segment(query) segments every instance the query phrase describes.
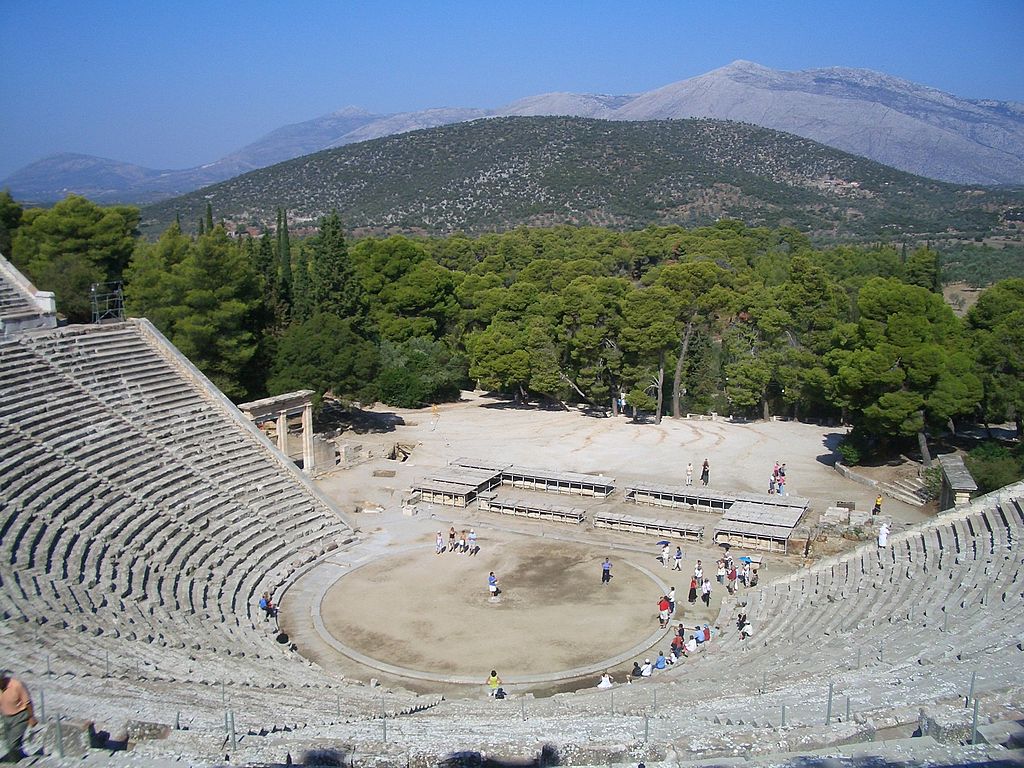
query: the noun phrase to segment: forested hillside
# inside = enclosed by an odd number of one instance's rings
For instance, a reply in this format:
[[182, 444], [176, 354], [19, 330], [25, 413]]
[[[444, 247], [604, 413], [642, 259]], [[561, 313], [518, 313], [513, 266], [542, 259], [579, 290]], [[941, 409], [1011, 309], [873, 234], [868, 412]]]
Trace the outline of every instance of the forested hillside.
[[287, 208], [294, 221], [314, 221], [336, 209], [350, 230], [363, 234], [478, 234], [523, 226], [594, 225], [626, 230], [653, 225], [709, 225], [721, 218], [734, 218], [755, 226], [794, 226], [819, 241], [890, 239], [896, 235], [920, 239], [987, 235], [1003, 226], [1003, 212], [1021, 207], [1022, 192], [973, 189], [924, 179], [792, 135], [744, 124], [709, 120], [617, 122], [577, 118], [515, 117], [486, 119], [383, 138], [310, 155], [247, 174], [143, 209], [143, 230], [155, 236], [178, 216], [190, 232], [209, 202], [230, 226], [272, 225], [278, 205]]
[[[306, 387], [341, 397], [411, 407], [458, 397], [459, 388], [476, 386], [507, 393], [520, 401], [587, 405], [614, 414], [622, 393], [630, 413], [645, 420], [708, 410], [757, 418], [773, 415], [847, 420], [857, 426], [847, 451], [893, 450], [963, 420], [1020, 421], [1024, 406], [1024, 279], [1007, 279], [986, 290], [963, 320], [941, 298], [939, 256], [935, 250], [851, 245], [817, 248], [796, 229], [750, 227], [733, 219], [702, 228], [652, 227], [626, 233], [594, 227], [522, 228], [499, 234], [439, 238], [369, 237], [349, 243], [337, 214], [324, 216], [314, 237], [293, 241], [284, 211], [278, 211], [276, 232], [232, 240], [207, 208], [196, 237], [173, 224], [154, 243], [132, 238], [132, 209], [104, 209], [72, 197], [49, 210], [22, 212], [7, 199], [0, 209], [13, 234], [13, 261], [41, 285], [58, 291], [58, 304], [77, 321], [89, 319], [76, 301], [84, 276], [124, 274], [129, 313], [148, 317], [231, 397], [244, 399]], [[77, 245], [76, 258], [63, 256], [68, 241]]]

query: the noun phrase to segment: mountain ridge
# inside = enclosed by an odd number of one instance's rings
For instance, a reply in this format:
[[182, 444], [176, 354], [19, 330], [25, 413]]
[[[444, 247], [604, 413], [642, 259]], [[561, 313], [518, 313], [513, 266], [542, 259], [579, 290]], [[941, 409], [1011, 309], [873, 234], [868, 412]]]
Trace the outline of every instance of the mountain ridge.
[[516, 116], [484, 119], [393, 135], [289, 160], [144, 209], [141, 223], [146, 234], [157, 234], [178, 215], [187, 225], [200, 219], [208, 202], [217, 218], [239, 229], [273, 227], [278, 206], [286, 208], [293, 224], [311, 223], [334, 209], [355, 234], [449, 234], [460, 231], [475, 234], [523, 226], [594, 225], [631, 230], [653, 224], [701, 225], [732, 217], [756, 226], [792, 226], [822, 238], [941, 237], [950, 229], [973, 236], [1000, 226], [1000, 214], [1024, 203], [1024, 194], [964, 187], [917, 177], [800, 137], [748, 124], [702, 119], [651, 121], [616, 121], [587, 118]]
[[212, 163], [176, 171], [156, 170], [114, 160], [94, 158], [92, 166], [97, 178], [61, 177], [61, 155], [35, 162], [0, 182], [22, 200], [50, 202], [81, 185], [96, 190], [97, 201], [151, 201], [221, 181], [238, 174], [317, 151], [389, 135], [486, 117], [563, 115], [618, 120], [684, 119], [691, 117], [736, 120], [791, 133], [916, 174], [957, 183], [993, 185], [1024, 184], [1024, 104], [986, 99], [967, 99], [874, 70], [832, 67], [795, 71], [775, 70], [749, 61], [739, 60], [706, 73], [636, 94], [621, 95], [554, 92], [525, 97], [499, 108], [449, 107], [378, 115], [354, 106], [281, 127]]

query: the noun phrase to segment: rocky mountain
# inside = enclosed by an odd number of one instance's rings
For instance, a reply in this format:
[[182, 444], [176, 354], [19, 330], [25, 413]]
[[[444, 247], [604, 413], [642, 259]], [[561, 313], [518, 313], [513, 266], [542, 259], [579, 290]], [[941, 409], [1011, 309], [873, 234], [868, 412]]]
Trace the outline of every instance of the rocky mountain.
[[775, 70], [741, 60], [722, 68], [634, 96], [550, 93], [526, 98], [498, 109], [446, 108], [377, 116], [354, 107], [281, 128], [213, 163], [179, 171], [159, 171], [92, 157], [91, 167], [81, 155], [71, 171], [65, 155], [47, 158], [18, 171], [0, 183], [22, 201], [50, 202], [74, 190], [102, 201], [143, 202], [179, 194], [250, 170], [324, 149], [395, 134], [487, 117], [514, 116], [575, 116], [627, 121], [700, 117], [746, 122], [795, 134], [913, 173], [950, 182], [981, 185], [1024, 184], [1024, 104], [965, 99], [891, 76], [860, 69], [834, 68], [789, 72]]
[[750, 62], [738, 61], [712, 72], [641, 94], [613, 112], [610, 119], [635, 120], [701, 117], [741, 121], [789, 132], [926, 177], [966, 184], [1024, 184], [1024, 103], [967, 100], [908, 81], [867, 70], [834, 68], [789, 72], [773, 70]]
[[756, 225], [796, 227], [821, 238], [947, 237], [950, 231], [969, 236], [999, 228], [1002, 215], [1024, 202], [1024, 192], [973, 189], [925, 179], [793, 135], [741, 123], [708, 120], [620, 121], [551, 117], [512, 117], [483, 119], [385, 137], [294, 159], [143, 209], [143, 228], [149, 235], [161, 232], [178, 214], [188, 228], [200, 219], [209, 201], [216, 217], [234, 227], [273, 226], [278, 206], [286, 208], [293, 223], [312, 222], [334, 209], [357, 234], [415, 233], [420, 234], [480, 233], [523, 226], [592, 225], [629, 229], [655, 224], [700, 225], [728, 216]]

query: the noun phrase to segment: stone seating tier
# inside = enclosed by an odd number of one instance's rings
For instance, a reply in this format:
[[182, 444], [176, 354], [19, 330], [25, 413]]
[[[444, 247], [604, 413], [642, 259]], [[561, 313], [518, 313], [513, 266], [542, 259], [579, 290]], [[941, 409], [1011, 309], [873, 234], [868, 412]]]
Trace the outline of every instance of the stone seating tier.
[[[46, 626], [62, 655], [80, 669], [95, 669], [96, 657], [73, 638], [87, 636], [98, 645], [133, 634], [141, 645], [111, 646], [107, 652], [122, 656], [133, 648], [170, 647], [167, 637], [230, 654], [238, 646], [305, 669], [307, 665], [273, 642], [255, 617], [255, 597], [290, 568], [298, 553], [316, 552], [349, 530], [342, 520], [283, 470], [273, 451], [224, 412], [224, 406], [192, 383], [135, 325], [113, 328], [62, 331], [0, 340], [0, 487], [5, 515], [0, 543], [4, 564], [0, 571], [0, 610], [12, 619], [11, 643], [31, 643], [36, 627]], [[166, 417], [183, 403], [190, 405], [184, 421]], [[173, 667], [175, 656], [161, 651], [153, 658]]]

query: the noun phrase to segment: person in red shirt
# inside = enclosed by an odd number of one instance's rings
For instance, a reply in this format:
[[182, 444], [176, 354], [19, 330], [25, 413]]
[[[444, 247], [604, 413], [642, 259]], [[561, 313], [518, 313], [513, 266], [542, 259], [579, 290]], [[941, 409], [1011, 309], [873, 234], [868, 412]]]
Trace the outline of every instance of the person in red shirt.
[[2, 714], [5, 740], [9, 750], [3, 760], [20, 760], [24, 755], [21, 748], [25, 731], [28, 727], [36, 725], [31, 699], [24, 684], [14, 678], [11, 670], [0, 671], [0, 716]]
[[663, 595], [660, 600], [658, 605], [659, 609], [659, 613], [660, 627], [663, 629], [668, 626], [669, 619], [670, 603], [667, 596]]

